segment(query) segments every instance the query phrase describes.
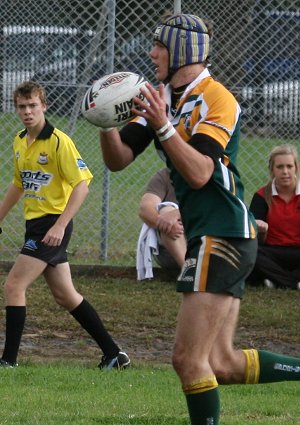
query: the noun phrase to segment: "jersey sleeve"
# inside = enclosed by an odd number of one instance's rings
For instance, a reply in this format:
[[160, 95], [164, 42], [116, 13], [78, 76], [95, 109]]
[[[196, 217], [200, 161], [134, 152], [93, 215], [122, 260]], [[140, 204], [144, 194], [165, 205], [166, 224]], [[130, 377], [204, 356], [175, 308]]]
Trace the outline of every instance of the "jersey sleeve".
[[260, 220], [267, 221], [268, 205], [264, 198], [260, 193], [256, 192], [254, 195], [250, 204], [250, 210], [253, 214], [255, 218], [255, 219]]
[[61, 173], [69, 184], [74, 188], [76, 185], [82, 181], [86, 181], [88, 185], [92, 181], [93, 176], [77, 149], [73, 141], [67, 136], [59, 143], [58, 153], [58, 162]]
[[225, 149], [234, 132], [240, 116], [240, 108], [238, 103], [232, 94], [222, 85], [216, 82], [215, 84], [205, 90], [203, 98], [202, 113], [205, 115], [199, 119], [197, 127], [193, 130], [193, 134], [197, 133], [204, 134], [215, 140]]
[[143, 152], [151, 142], [154, 137], [154, 132], [148, 124], [142, 122], [131, 122], [125, 126], [120, 130], [120, 135], [123, 143], [127, 144], [131, 149], [135, 158]]

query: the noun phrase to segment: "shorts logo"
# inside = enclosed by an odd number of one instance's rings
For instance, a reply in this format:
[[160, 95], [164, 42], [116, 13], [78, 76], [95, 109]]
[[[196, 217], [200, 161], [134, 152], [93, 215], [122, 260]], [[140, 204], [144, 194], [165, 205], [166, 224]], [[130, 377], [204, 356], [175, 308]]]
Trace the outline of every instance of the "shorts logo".
[[194, 278], [194, 274], [197, 262], [197, 259], [195, 258], [190, 258], [186, 260], [182, 268], [182, 270], [177, 280], [179, 281], [186, 282], [193, 282]]
[[36, 246], [36, 241], [32, 240], [33, 239], [28, 239], [25, 243], [23, 247], [23, 248], [33, 251], [38, 249], [37, 244]]

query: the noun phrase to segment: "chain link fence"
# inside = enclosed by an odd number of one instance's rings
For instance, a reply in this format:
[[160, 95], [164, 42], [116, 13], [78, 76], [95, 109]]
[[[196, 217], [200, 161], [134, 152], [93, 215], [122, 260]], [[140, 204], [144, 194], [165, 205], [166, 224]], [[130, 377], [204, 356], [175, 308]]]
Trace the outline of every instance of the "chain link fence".
[[[2, 175], [1, 188], [3, 196], [12, 177], [12, 141], [21, 124], [13, 112], [12, 91], [17, 84], [30, 78], [39, 82], [47, 89], [49, 105], [47, 116], [51, 123], [70, 134], [94, 175], [88, 198], [75, 219], [75, 230], [69, 247], [71, 263], [133, 265], [135, 260], [135, 250], [141, 223], [137, 215], [139, 200], [147, 181], [154, 172], [164, 166], [151, 147], [124, 172], [110, 173], [103, 164], [100, 152], [98, 130], [83, 119], [80, 113], [81, 98], [93, 80], [113, 71], [132, 71], [143, 75], [155, 85], [153, 69], [148, 54], [152, 44], [153, 30], [163, 13], [174, 10], [174, 1], [118, 0], [70, 0], [29, 2], [22, 0], [1, 0], [0, 55], [0, 106]], [[298, 145], [300, 114], [299, 88], [300, 76], [300, 1], [238, 1], [204, 0], [200, 3], [189, 0], [181, 2], [181, 12], [199, 15], [213, 22], [214, 32], [211, 56], [211, 73], [233, 92], [241, 104], [243, 112], [242, 136], [239, 159], [239, 164], [245, 185], [247, 203], [255, 190], [267, 179], [267, 155], [274, 145], [290, 142]], [[3, 224], [0, 246], [2, 260], [14, 260], [23, 239], [24, 225], [20, 204], [14, 208]]]

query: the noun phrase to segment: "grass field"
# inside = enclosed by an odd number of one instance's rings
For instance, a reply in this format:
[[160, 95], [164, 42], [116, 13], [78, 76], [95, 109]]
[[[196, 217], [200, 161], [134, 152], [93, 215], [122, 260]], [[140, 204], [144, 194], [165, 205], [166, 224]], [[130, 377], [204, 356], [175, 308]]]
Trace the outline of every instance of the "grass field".
[[[147, 366], [129, 369], [122, 372], [102, 372], [86, 367], [58, 363], [56, 364], [39, 366], [27, 365], [21, 368], [12, 370], [1, 370], [1, 404], [0, 425], [62, 425], [66, 424], [85, 425], [95, 424], [108, 425], [189, 425], [185, 401], [176, 375], [169, 366]], [[249, 386], [237, 386], [219, 387], [222, 402], [221, 425], [295, 425], [300, 424], [299, 383], [289, 383]]]
[[[42, 279], [35, 283], [28, 291], [28, 315], [19, 358], [19, 367], [15, 369], [2, 369], [0, 374], [1, 390], [0, 425], [62, 425], [66, 424], [137, 425], [188, 425], [186, 406], [179, 382], [171, 367], [170, 359], [180, 295], [176, 293], [174, 282], [157, 280], [140, 282], [130, 278], [105, 278], [99, 275], [74, 275], [74, 282], [79, 291], [94, 305], [115, 339], [131, 357], [133, 367], [120, 373], [101, 372], [97, 367], [101, 356], [99, 350], [72, 318], [53, 301]], [[282, 290], [270, 290], [260, 287], [249, 287], [242, 303], [240, 322], [237, 331], [236, 345], [243, 348], [254, 347], [300, 356], [299, 312], [300, 291]], [[222, 425], [300, 425], [299, 382], [246, 386], [220, 386], [222, 405]], [[2, 311], [0, 317], [0, 347], [4, 336], [4, 317]], [[3, 295], [1, 290], [0, 301], [3, 306]], [[2, 269], [2, 280], [5, 274]]]

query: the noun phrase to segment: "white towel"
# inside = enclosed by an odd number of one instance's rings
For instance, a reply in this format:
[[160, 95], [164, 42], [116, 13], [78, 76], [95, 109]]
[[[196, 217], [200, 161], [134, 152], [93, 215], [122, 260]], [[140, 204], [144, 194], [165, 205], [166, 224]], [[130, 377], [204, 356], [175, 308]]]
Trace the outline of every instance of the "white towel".
[[144, 223], [141, 229], [138, 241], [137, 248], [136, 262], [137, 276], [137, 280], [149, 279], [153, 278], [152, 261], [152, 253], [159, 254], [158, 241], [156, 230], [150, 227]]
[[[159, 255], [159, 244], [158, 242], [159, 238], [156, 230], [150, 227], [144, 223], [141, 229], [137, 245], [136, 265], [137, 273], [137, 280], [149, 279], [153, 278], [153, 269], [152, 254]], [[157, 205], [158, 212], [163, 206], [171, 205], [175, 208], [178, 208], [178, 205], [172, 202], [166, 201]]]

